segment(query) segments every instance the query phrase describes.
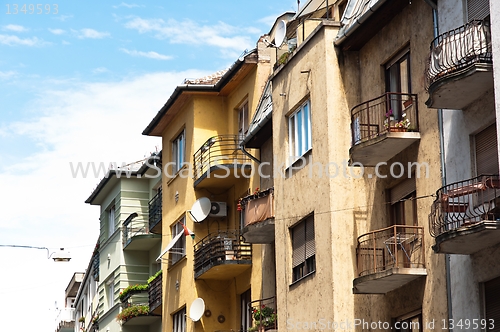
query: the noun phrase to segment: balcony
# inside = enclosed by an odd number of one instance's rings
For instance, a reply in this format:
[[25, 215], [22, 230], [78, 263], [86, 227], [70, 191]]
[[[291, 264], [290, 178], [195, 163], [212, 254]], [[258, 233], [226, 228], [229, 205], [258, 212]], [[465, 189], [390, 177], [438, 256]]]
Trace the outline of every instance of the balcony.
[[356, 252], [357, 258], [357, 277], [353, 282], [353, 292], [356, 294], [384, 294], [398, 288], [411, 281], [426, 275], [424, 252], [423, 243], [424, 245], [423, 227], [399, 225], [395, 225], [379, 230], [368, 233], [358, 237], [358, 243]]
[[378, 163], [387, 161], [420, 139], [418, 119], [418, 110], [417, 95], [411, 94], [394, 93], [388, 92], [381, 96], [355, 106], [351, 111], [351, 120], [352, 146], [350, 149], [350, 165], [357, 166], [353, 163], [359, 163], [365, 166], [376, 166]]
[[148, 288], [149, 296], [149, 305], [150, 313], [160, 315], [162, 314], [162, 274], [160, 274], [155, 278], [149, 282], [149, 290]]
[[203, 188], [211, 188], [226, 189], [231, 187], [238, 181], [249, 177], [251, 173], [251, 159], [241, 151], [240, 146], [243, 136], [233, 135], [225, 135], [223, 136], [215, 136], [207, 140], [202, 146], [194, 155], [194, 187], [198, 189]]
[[252, 252], [251, 244], [245, 243], [243, 238], [238, 231], [233, 230], [231, 231], [221, 231], [210, 234], [194, 245], [194, 275], [196, 279], [214, 279], [225, 280], [230, 279], [242, 273], [251, 266]]
[[151, 233], [162, 234], [162, 191], [163, 190], [159, 189], [156, 195], [150, 200], [148, 204], [149, 208], [149, 229]]
[[92, 270], [91, 274], [94, 279], [94, 280], [99, 281], [100, 263], [100, 256], [98, 251], [95, 251], [91, 259], [92, 261]]
[[275, 229], [274, 212], [274, 192], [273, 187], [264, 191], [256, 192], [255, 194], [244, 197], [240, 203], [242, 211], [244, 223], [244, 227], [242, 230], [242, 234], [245, 240], [245, 242], [255, 244], [266, 244], [274, 242]]
[[60, 310], [56, 319], [56, 332], [73, 332], [75, 327], [75, 309], [73, 308], [65, 308], [61, 310]]
[[[122, 325], [135, 326], [143, 325], [144, 326], [150, 325], [161, 319], [161, 316], [153, 314], [150, 310], [149, 303], [149, 289], [147, 288], [140, 290], [133, 289], [126, 292], [127, 289], [120, 293], [120, 299], [122, 303], [122, 310], [116, 319], [121, 321]], [[134, 287], [143, 286], [148, 286], [146, 285], [137, 285]]]
[[436, 37], [432, 42], [430, 48], [430, 53], [426, 71], [426, 83], [429, 99], [425, 102], [429, 108], [462, 109], [484, 94], [489, 88], [493, 87], [493, 73], [491, 37], [490, 27], [488, 21], [472, 21], [463, 26]]
[[500, 243], [500, 180], [499, 175], [482, 175], [475, 178], [454, 183], [440, 188], [437, 192], [437, 197], [433, 203], [429, 217], [430, 233], [435, 239], [434, 251], [438, 253], [459, 254], [468, 255]]
[[250, 314], [253, 322], [253, 326], [259, 331], [273, 330], [277, 330], [277, 312], [276, 297], [269, 297], [271, 298], [262, 299], [250, 302], [249, 305]]
[[133, 213], [124, 221], [123, 226], [123, 250], [137, 250], [148, 251], [161, 241], [161, 235], [158, 235], [150, 233], [148, 228], [149, 224], [147, 221], [141, 220], [134, 220], [138, 213]]

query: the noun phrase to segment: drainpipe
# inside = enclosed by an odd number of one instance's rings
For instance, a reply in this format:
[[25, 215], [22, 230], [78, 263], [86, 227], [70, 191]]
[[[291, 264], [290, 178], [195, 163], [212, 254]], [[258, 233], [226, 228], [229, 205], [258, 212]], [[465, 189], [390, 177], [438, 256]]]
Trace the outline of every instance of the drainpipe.
[[[440, 148], [441, 152], [440, 156], [441, 162], [442, 186], [446, 185], [445, 147], [444, 140], [444, 130], [443, 109], [438, 109], [438, 124], [440, 143]], [[450, 322], [453, 319], [452, 304], [451, 287], [450, 254], [445, 254], [446, 285], [448, 308], [448, 318]], [[432, 7], [433, 21], [433, 32], [434, 38], [438, 37], [439, 33], [438, 24], [438, 18], [437, 7], [436, 3], [432, 0], [423, 0]], [[453, 328], [450, 327], [448, 331], [453, 332]]]
[[259, 164], [261, 164], [261, 161], [256, 158], [253, 156], [246, 150], [244, 145], [242, 143], [240, 146], [241, 151], [247, 156], [255, 162]]

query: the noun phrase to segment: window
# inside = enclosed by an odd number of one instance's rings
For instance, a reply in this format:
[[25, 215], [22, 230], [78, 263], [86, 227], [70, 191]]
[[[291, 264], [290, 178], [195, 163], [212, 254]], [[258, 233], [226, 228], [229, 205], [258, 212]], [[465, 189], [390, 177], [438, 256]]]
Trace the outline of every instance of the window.
[[486, 18], [486, 17], [490, 15], [490, 9], [489, 0], [467, 0], [467, 17], [468, 21], [475, 20], [482, 20]]
[[107, 294], [108, 304], [108, 308], [112, 308], [114, 305], [114, 281], [115, 280], [111, 279], [106, 283], [107, 289]]
[[248, 290], [240, 295], [241, 313], [240, 321], [241, 323], [240, 327], [240, 331], [248, 331], [248, 330], [252, 325], [252, 313], [250, 305], [251, 299], [251, 289], [248, 289]]
[[496, 122], [475, 135], [473, 138], [473, 146], [475, 157], [475, 168], [477, 176], [485, 174], [498, 174], [499, 170], [499, 164], [497, 148], [497, 139]]
[[410, 314], [397, 318], [395, 324], [395, 331], [402, 332], [418, 332], [423, 331], [423, 328], [422, 315], [420, 311], [418, 312], [414, 312]]
[[[406, 49], [392, 60], [387, 63], [385, 67], [386, 69], [386, 92], [390, 92], [406, 94], [411, 94], [410, 65], [410, 56], [409, 49]], [[402, 121], [402, 110], [404, 109], [403, 102], [407, 99], [397, 94], [392, 94], [390, 97], [390, 108], [392, 111], [396, 121]]]
[[310, 215], [296, 225], [291, 229], [292, 245], [292, 258], [293, 270], [292, 277], [294, 282], [315, 271], [315, 250], [314, 227], [314, 216]]
[[415, 178], [408, 178], [391, 189], [390, 193], [391, 209], [391, 221], [392, 225], [399, 225], [416, 226], [417, 224], [416, 189], [416, 185]]
[[245, 101], [238, 111], [238, 133], [240, 137], [247, 135], [249, 123], [248, 114], [248, 103], [249, 102]]
[[173, 315], [173, 332], [185, 332], [186, 330], [186, 309], [185, 307], [174, 314]]
[[115, 231], [115, 206], [112, 206], [108, 212], [108, 238], [112, 236]]
[[[186, 246], [186, 242], [185, 237], [183, 234], [177, 241], [174, 245], [170, 251], [170, 264], [173, 265], [183, 257], [185, 256], [186, 252], [185, 248]], [[172, 238], [175, 238], [179, 233], [184, 231], [183, 224], [185, 221], [184, 216], [183, 218], [174, 224], [171, 228]]]
[[487, 321], [488, 332], [493, 330], [493, 323], [495, 327], [499, 324], [500, 320], [500, 277], [496, 278], [491, 280], [483, 283], [483, 288], [484, 312], [484, 317]]
[[173, 170], [173, 174], [177, 173], [181, 168], [183, 166], [185, 155], [184, 157], [185, 151], [185, 131], [183, 131], [180, 135], [175, 138], [172, 144], [173, 149], [172, 150], [172, 160], [174, 169]]
[[310, 104], [308, 100], [295, 112], [289, 116], [289, 136], [290, 156], [297, 159], [303, 155], [312, 148], [311, 131]]

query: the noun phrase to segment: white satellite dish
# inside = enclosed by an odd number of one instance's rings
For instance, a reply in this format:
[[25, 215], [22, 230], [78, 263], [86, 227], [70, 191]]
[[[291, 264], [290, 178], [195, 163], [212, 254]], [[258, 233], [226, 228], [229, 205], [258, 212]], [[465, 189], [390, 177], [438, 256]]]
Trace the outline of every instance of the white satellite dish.
[[285, 38], [286, 34], [286, 22], [283, 20], [282, 20], [278, 23], [275, 35], [275, 45], [276, 47], [280, 47], [282, 44]]
[[203, 299], [201, 298], [196, 298], [192, 303], [190, 307], [189, 314], [190, 319], [195, 322], [200, 320], [205, 310], [205, 304]]
[[189, 212], [195, 223], [196, 222], [200, 222], [206, 219], [210, 213], [211, 211], [211, 202], [209, 198], [203, 197], [202, 197], [195, 202]]

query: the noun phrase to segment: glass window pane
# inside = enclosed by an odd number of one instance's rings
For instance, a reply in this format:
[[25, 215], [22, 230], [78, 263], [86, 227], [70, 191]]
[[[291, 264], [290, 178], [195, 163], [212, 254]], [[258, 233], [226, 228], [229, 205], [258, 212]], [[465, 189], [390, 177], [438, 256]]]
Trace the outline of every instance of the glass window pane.
[[297, 134], [296, 143], [297, 141], [296, 157], [301, 156], [303, 152], [303, 141], [304, 143], [303, 136], [303, 131], [304, 133], [303, 126], [303, 111], [299, 110], [296, 115], [297, 122], [296, 126]]

